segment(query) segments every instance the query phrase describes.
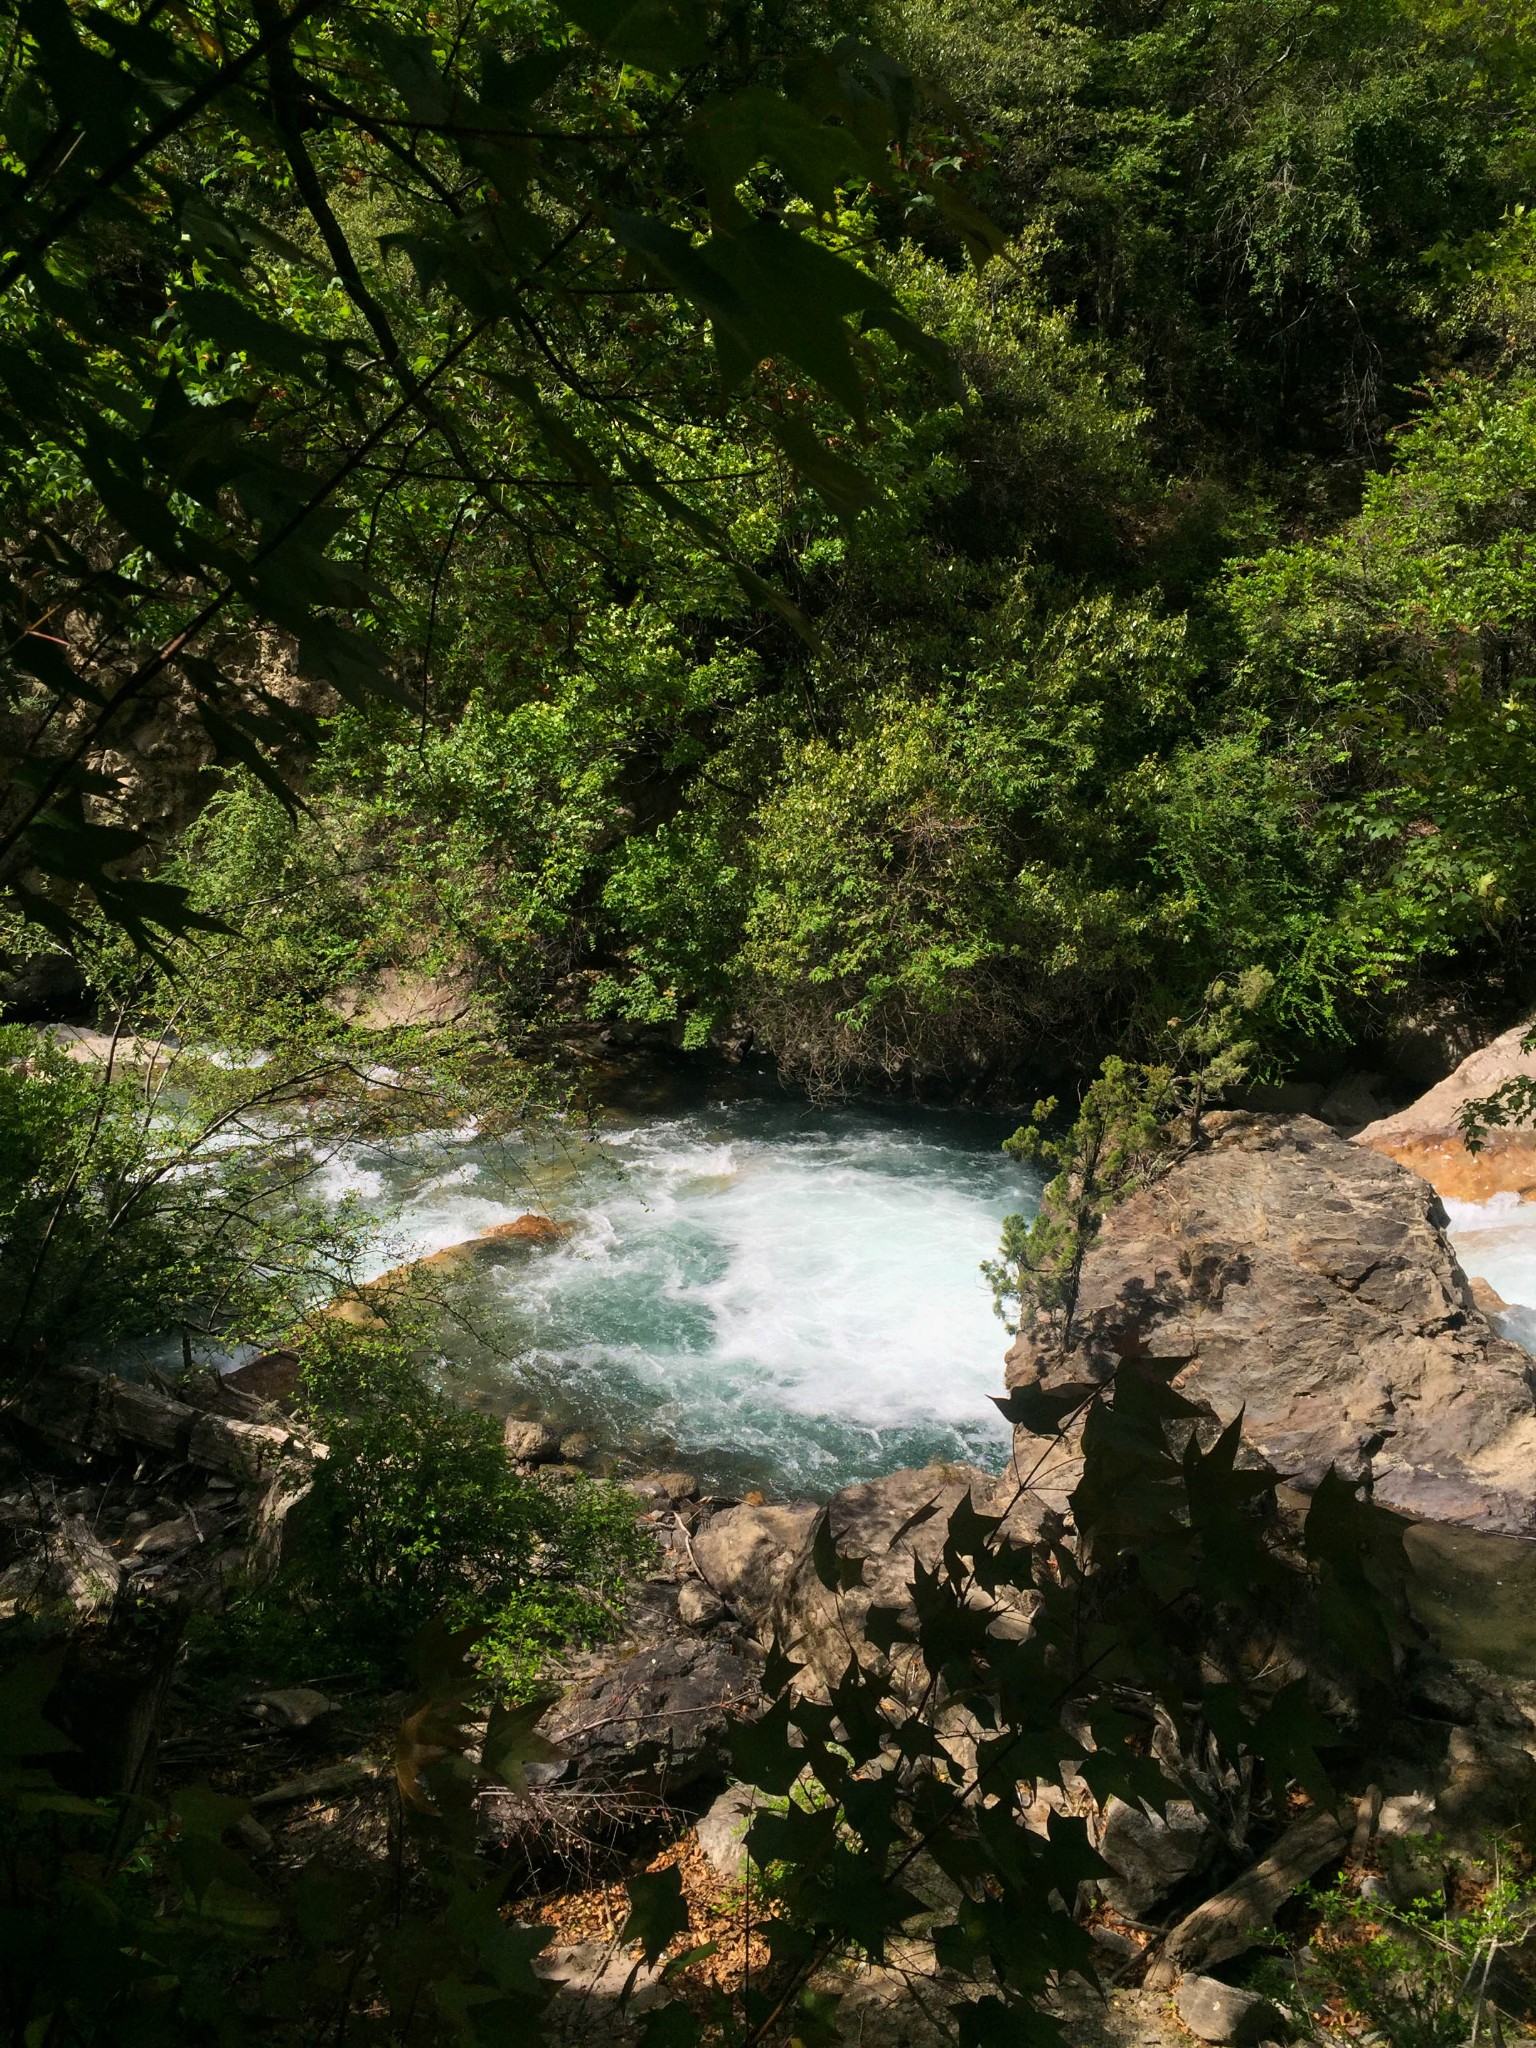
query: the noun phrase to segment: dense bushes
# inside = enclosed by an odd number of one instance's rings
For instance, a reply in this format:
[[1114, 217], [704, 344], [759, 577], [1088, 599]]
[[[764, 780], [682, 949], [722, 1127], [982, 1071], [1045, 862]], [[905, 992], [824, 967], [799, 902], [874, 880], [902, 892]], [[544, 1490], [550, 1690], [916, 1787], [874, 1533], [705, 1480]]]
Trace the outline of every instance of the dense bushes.
[[963, 263], [954, 223], [929, 204], [849, 203], [840, 230], [885, 239], [882, 274], [952, 354], [959, 388], [947, 392], [877, 333], [864, 346], [882, 434], [861, 440], [811, 391], [794, 392], [830, 440], [819, 491], [720, 414], [696, 409], [670, 458], [811, 625], [814, 646], [754, 609], [697, 531], [637, 498], [609, 533], [581, 507], [530, 549], [493, 520], [424, 498], [408, 528], [381, 514], [376, 557], [431, 641], [426, 714], [347, 711], [330, 729], [309, 819], [292, 824], [270, 797], [238, 791], [205, 820], [183, 875], [208, 910], [246, 921], [253, 847], [290, 908], [249, 928], [272, 952], [272, 985], [306, 1001], [388, 959], [478, 962], [514, 1028], [559, 1011], [666, 1026], [688, 1047], [746, 1027], [792, 1071], [830, 1086], [872, 1076], [932, 1087], [1147, 1041], [1217, 976], [1261, 968], [1273, 981], [1255, 1030], [1277, 1052], [1374, 1033], [1433, 976], [1517, 974], [1528, 899], [1525, 510], [1530, 452], [1526, 233], [1507, 207], [1527, 151], [1527, 71], [1462, 13], [1352, 0], [1331, 8], [1091, 4], [1053, 15], [911, 0], [886, 25], [975, 118], [966, 166], [1012, 241], [979, 275]]
[[[822, 1080], [999, 1076], [1051, 1045], [1084, 1057], [1189, 1005], [1216, 974], [1262, 966], [1274, 980], [1261, 1031], [1283, 1048], [1373, 1032], [1425, 976], [1515, 966], [1526, 905], [1524, 548], [1532, 266], [1522, 200], [1534, 135], [1521, 19], [1398, 0], [1162, 0], [1014, 10], [987, 0], [907, 0], [838, 12], [838, 27], [874, 27], [934, 83], [944, 125], [917, 128], [887, 183], [849, 174], [809, 198], [795, 161], [744, 161], [729, 216], [859, 255], [872, 314], [856, 337], [802, 334], [771, 367], [709, 383], [693, 312], [593, 257], [612, 318], [562, 300], [542, 350], [504, 322], [457, 400], [479, 451], [468, 472], [410, 445], [359, 472], [347, 574], [322, 586], [391, 644], [417, 701], [348, 685], [309, 771], [310, 816], [294, 818], [271, 792], [259, 721], [209, 740], [243, 770], [165, 872], [248, 941], [225, 991], [259, 977], [274, 1024], [292, 1024], [380, 964], [478, 965], [514, 1030], [557, 1011], [663, 1025], [692, 1047], [745, 1025], [791, 1068]], [[376, 317], [430, 361], [452, 324], [429, 265], [413, 298], [371, 144], [338, 122], [317, 161], [373, 301], [319, 288], [294, 233], [314, 227], [296, 184], [260, 192], [243, 157], [231, 181], [288, 239], [251, 245], [216, 293], [179, 275], [147, 363], [192, 378], [206, 408], [293, 404], [292, 363], [326, 364], [328, 404]], [[20, 500], [53, 518], [73, 468], [16, 473]], [[696, 170], [659, 169], [656, 197], [694, 221]], [[621, 126], [655, 110], [633, 66], [611, 102]], [[420, 207], [468, 173], [447, 138]], [[572, 116], [571, 78], [605, 75], [584, 42], [549, 117]], [[237, 283], [258, 295], [266, 326], [231, 328]], [[916, 348], [896, 302], [948, 353]], [[536, 9], [516, 33], [564, 34]]]
[[1521, 197], [1528, 133], [1519, 71], [1500, 56], [1489, 15], [1382, 0], [1281, 0], [1068, 5], [1017, 12], [992, 0], [911, 0], [900, 14], [919, 64], [949, 81], [988, 138], [977, 167], [988, 202], [1006, 223], [1044, 233], [1051, 286], [1093, 331], [1115, 339], [1146, 372], [1161, 434], [1179, 455], [1238, 476], [1248, 463], [1292, 473], [1291, 489], [1330, 491], [1329, 469], [1343, 457], [1368, 457], [1432, 360], [1446, 293], [1434, 259], [1495, 223], [1505, 205]]
[[311, 1339], [306, 1364], [306, 1409], [330, 1450], [297, 1517], [291, 1554], [276, 1581], [256, 1591], [245, 1623], [237, 1610], [233, 1625], [280, 1655], [313, 1657], [318, 1648], [391, 1671], [410, 1639], [430, 1621], [484, 1630], [475, 1654], [486, 1681], [500, 1693], [521, 1697], [531, 1690], [551, 1650], [611, 1633], [620, 1596], [649, 1550], [629, 1494], [589, 1478], [548, 1485], [512, 1472], [502, 1447], [500, 1424], [432, 1388], [411, 1350], [400, 1342], [339, 1328]]

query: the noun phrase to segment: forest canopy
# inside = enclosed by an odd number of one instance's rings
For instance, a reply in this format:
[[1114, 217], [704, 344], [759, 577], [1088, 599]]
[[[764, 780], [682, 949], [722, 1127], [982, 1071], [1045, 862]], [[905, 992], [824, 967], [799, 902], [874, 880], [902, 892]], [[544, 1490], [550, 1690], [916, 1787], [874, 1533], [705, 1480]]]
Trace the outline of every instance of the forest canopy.
[[1273, 977], [1258, 1029], [1276, 1064], [1391, 1028], [1448, 993], [1495, 1011], [1521, 983], [1529, 889], [1530, 637], [1524, 569], [1533, 442], [1530, 40], [1521, 10], [1265, 0], [1019, 9], [985, 0], [862, 8], [317, 7], [212, 15], [31, 1], [9, 38], [0, 430], [5, 434], [8, 765], [0, 843], [16, 950], [78, 950], [79, 920], [107, 916], [153, 948], [235, 931], [312, 1002], [391, 963], [455, 969], [493, 989], [508, 1029], [576, 1018], [660, 1032], [687, 1048], [749, 1041], [815, 1084], [997, 1085], [1052, 1047], [1078, 1061], [1157, 1029], [1222, 973]]

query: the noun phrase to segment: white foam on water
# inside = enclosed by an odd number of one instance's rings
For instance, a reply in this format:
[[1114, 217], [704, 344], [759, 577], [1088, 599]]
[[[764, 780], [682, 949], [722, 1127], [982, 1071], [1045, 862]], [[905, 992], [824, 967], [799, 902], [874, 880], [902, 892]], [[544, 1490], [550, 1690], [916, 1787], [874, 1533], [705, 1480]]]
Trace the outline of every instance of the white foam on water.
[[353, 1152], [340, 1150], [318, 1160], [308, 1191], [318, 1200], [337, 1205], [348, 1196], [370, 1203], [382, 1201], [386, 1193], [385, 1176], [378, 1168], [363, 1165]]
[[945, 1138], [843, 1112], [762, 1134], [738, 1113], [737, 1131], [715, 1135], [703, 1119], [676, 1120], [627, 1133], [627, 1179], [588, 1209], [572, 1243], [505, 1282], [543, 1373], [639, 1408], [686, 1453], [726, 1446], [757, 1453], [805, 1480], [884, 1466], [923, 1455], [978, 1456], [1000, 1449], [1007, 1433], [989, 1397], [999, 1391], [1005, 1338], [979, 1264], [996, 1249], [1000, 1219], [1029, 1194], [1018, 1172], [991, 1150], [963, 1149]]
[[408, 1205], [393, 1229], [380, 1237], [361, 1262], [359, 1277], [365, 1281], [399, 1265], [422, 1259], [464, 1243], [514, 1219], [523, 1210], [491, 1197], [455, 1197], [449, 1190], [439, 1197]]
[[[998, 1150], [1006, 1125], [932, 1115], [752, 1103], [642, 1122], [574, 1151], [576, 1166], [557, 1211], [577, 1226], [560, 1250], [511, 1254], [478, 1284], [501, 1318], [503, 1384], [563, 1411], [606, 1440], [652, 1441], [717, 1472], [745, 1457], [779, 1486], [817, 1488], [932, 1457], [1001, 1460], [1008, 1433], [990, 1398], [1001, 1391], [1006, 1335], [979, 1264], [995, 1254], [1003, 1216], [1034, 1205], [1038, 1184]], [[501, 1201], [477, 1179], [479, 1160], [395, 1190], [399, 1198], [377, 1266], [460, 1242], [543, 1201]]]
[[1526, 1203], [1514, 1192], [1501, 1192], [1482, 1204], [1444, 1200], [1450, 1226], [1449, 1235], [1458, 1260], [1469, 1277], [1485, 1279], [1517, 1314], [1500, 1320], [1504, 1333], [1530, 1348], [1536, 1335], [1536, 1203]]

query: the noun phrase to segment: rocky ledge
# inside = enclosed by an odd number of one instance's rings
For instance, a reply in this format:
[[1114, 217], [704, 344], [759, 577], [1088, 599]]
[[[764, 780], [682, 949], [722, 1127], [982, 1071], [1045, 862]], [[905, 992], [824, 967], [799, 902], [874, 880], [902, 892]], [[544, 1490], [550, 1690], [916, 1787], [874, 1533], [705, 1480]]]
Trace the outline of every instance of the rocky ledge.
[[[1370, 1484], [1375, 1501], [1410, 1518], [1520, 1536], [1536, 1535], [1536, 1359], [1494, 1331], [1447, 1243], [1441, 1199], [1419, 1175], [1312, 1120], [1231, 1112], [1210, 1117], [1207, 1141], [1154, 1184], [1111, 1211], [1086, 1259], [1070, 1327], [1057, 1315], [1022, 1333], [1007, 1356], [1007, 1384], [1058, 1388], [1104, 1381], [1128, 1346], [1188, 1358], [1175, 1385], [1224, 1424], [1242, 1412], [1246, 1442], [1299, 1486], [1312, 1488], [1330, 1465]], [[1031, 1464], [1049, 1447], [1020, 1431], [1015, 1456]]]

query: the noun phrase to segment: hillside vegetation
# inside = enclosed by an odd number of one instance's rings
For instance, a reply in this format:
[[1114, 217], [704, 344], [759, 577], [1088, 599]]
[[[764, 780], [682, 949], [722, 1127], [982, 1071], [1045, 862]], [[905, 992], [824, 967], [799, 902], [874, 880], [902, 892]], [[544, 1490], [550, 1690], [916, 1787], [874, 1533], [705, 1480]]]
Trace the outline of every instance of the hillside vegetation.
[[[743, 111], [562, 53], [558, 15], [530, 5], [467, 20], [345, 12], [307, 30], [317, 71], [219, 102], [136, 169], [133, 201], [84, 208], [42, 268], [13, 261], [4, 362], [16, 772], [4, 845], [16, 904], [63, 943], [90, 879], [110, 917], [235, 923], [271, 989], [310, 1002], [383, 963], [470, 966], [517, 1027], [559, 1016], [667, 1027], [686, 1048], [741, 1036], [814, 1082], [984, 1083], [1146, 1035], [1222, 974], [1271, 973], [1261, 1031], [1279, 1060], [1374, 1037], [1447, 986], [1496, 1011], [1521, 986], [1531, 873], [1528, 544], [1535, 413], [1529, 35], [1520, 10], [1264, 1], [1029, 9], [916, 1], [872, 15], [814, 10], [824, 60], [782, 61], [813, 24], [778, 6], [756, 20]], [[15, 100], [18, 223], [68, 210], [91, 150], [51, 162], [42, 107]], [[56, 95], [103, 63], [52, 8], [35, 59]], [[104, 34], [152, 101], [177, 36]], [[421, 65], [452, 44], [461, 83], [433, 102]], [[680, 254], [710, 224], [714, 270]], [[482, 31], [526, 53], [481, 63]], [[173, 659], [152, 652], [214, 607]], [[40, 793], [28, 754], [64, 761]]]

